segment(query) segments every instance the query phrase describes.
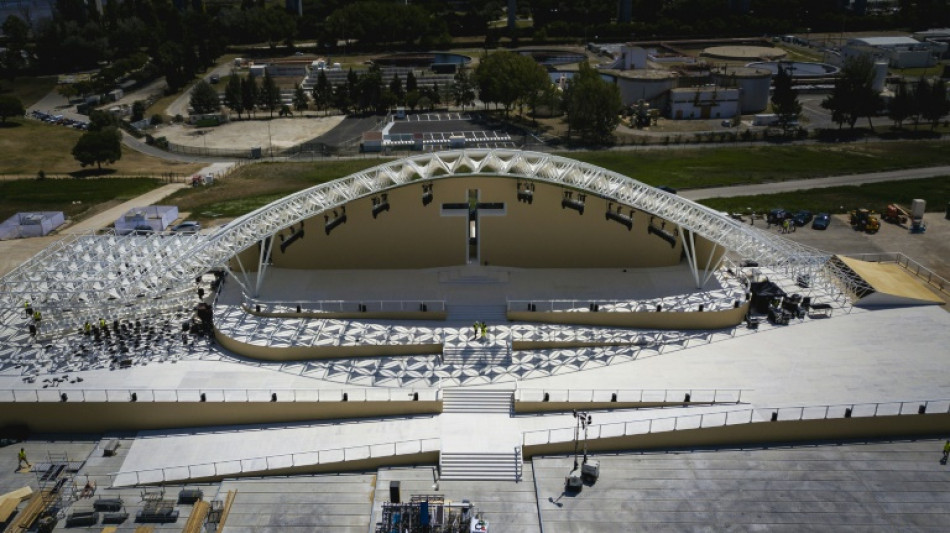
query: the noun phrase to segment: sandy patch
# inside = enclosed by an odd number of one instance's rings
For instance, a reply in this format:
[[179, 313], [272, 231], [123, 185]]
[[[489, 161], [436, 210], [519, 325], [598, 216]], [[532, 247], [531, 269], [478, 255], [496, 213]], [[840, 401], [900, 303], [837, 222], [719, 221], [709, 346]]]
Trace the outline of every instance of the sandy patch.
[[275, 118], [271, 120], [246, 120], [236, 121], [213, 128], [198, 128], [191, 126], [174, 124], [163, 127], [155, 136], [165, 136], [170, 142], [187, 146], [236, 149], [249, 149], [255, 147], [266, 148], [271, 145], [275, 148], [284, 149], [312, 140], [337, 126], [345, 117], [340, 115], [325, 117]]

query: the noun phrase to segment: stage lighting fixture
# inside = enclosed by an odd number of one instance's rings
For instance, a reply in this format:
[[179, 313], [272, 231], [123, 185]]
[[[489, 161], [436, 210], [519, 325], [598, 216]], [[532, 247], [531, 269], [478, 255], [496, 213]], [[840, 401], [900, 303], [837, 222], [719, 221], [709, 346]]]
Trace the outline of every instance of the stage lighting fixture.
[[291, 245], [298, 240], [303, 238], [304, 236], [303, 222], [301, 222], [300, 228], [294, 231], [290, 236], [291, 237], [285, 239], [283, 234], [280, 234], [281, 243], [279, 248], [283, 254], [287, 248]]
[[388, 196], [385, 192], [379, 196], [372, 197], [372, 215], [374, 219], [383, 211], [389, 211], [390, 207], [388, 200]]
[[533, 183], [525, 182], [518, 182], [517, 189], [517, 200], [528, 204], [532, 204], [535, 187]]
[[345, 206], [343, 206], [338, 214], [337, 210], [333, 210], [333, 214], [332, 219], [329, 215], [325, 215], [325, 231], [328, 236], [333, 229], [346, 222], [346, 217]]
[[586, 198], [586, 194], [578, 194], [575, 196], [572, 191], [564, 191], [564, 195], [561, 202], [562, 208], [569, 208], [575, 210], [580, 214], [583, 215]]
[[631, 209], [629, 215], [626, 215], [621, 212], [622, 206], [617, 204], [615, 208], [613, 202], [609, 202], [607, 210], [604, 217], [608, 220], [613, 220], [624, 226], [629, 230], [632, 230], [633, 222], [633, 210]]
[[653, 223], [655, 217], [651, 217], [650, 225], [648, 227], [648, 233], [655, 235], [670, 244], [671, 248], [676, 246], [676, 236], [673, 234], [665, 230], [665, 221], [662, 222], [660, 227], [656, 227]]
[[433, 186], [430, 182], [429, 184], [423, 184], [422, 187], [423, 194], [422, 195], [422, 202], [423, 206], [429, 205], [433, 200]]

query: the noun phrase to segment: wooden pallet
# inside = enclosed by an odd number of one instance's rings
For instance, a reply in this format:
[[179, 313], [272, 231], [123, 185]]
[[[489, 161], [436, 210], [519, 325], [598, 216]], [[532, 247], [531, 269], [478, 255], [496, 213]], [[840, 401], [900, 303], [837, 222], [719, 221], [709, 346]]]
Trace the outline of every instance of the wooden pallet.
[[8, 525], [3, 533], [21, 533], [29, 528], [33, 523], [46, 508], [47, 498], [51, 495], [50, 491], [35, 492], [24, 509], [18, 514], [14, 518]]
[[216, 529], [216, 533], [221, 533], [224, 529], [226, 521], [233, 503], [236, 496], [237, 490], [229, 490], [224, 503], [220, 520]]
[[204, 524], [211, 507], [209, 503], [199, 499], [194, 505], [191, 513], [183, 529], [183, 533], [201, 533]]

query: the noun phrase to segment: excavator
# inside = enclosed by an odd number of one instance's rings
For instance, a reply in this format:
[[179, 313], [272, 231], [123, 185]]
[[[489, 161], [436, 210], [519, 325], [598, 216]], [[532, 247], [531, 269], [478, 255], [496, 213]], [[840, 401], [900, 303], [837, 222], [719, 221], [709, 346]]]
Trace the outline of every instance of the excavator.
[[850, 222], [852, 227], [857, 231], [862, 231], [873, 234], [880, 230], [880, 222], [877, 213], [874, 211], [863, 208], [850, 212]]

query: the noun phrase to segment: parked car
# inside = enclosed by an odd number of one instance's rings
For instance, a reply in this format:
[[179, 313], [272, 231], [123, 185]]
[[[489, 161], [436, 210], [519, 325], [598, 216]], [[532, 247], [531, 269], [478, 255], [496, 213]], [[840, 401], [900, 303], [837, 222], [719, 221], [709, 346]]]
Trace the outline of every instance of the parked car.
[[830, 223], [830, 215], [827, 213], [819, 213], [814, 219], [812, 223], [812, 228], [818, 230], [823, 230], [827, 229]]
[[795, 213], [792, 217], [794, 224], [799, 227], [803, 227], [812, 221], [813, 217], [812, 213], [807, 210], [800, 210]]
[[792, 218], [792, 213], [781, 208], [777, 208], [769, 211], [767, 215], [767, 220], [768, 224], [773, 225], [781, 225], [783, 221], [787, 219]]
[[153, 228], [147, 224], [137, 224], [133, 229], [131, 233], [133, 235], [150, 235], [155, 232]]
[[172, 228], [172, 233], [187, 234], [194, 234], [198, 233], [201, 229], [201, 225], [196, 221], [185, 221], [179, 224], [178, 224]]

